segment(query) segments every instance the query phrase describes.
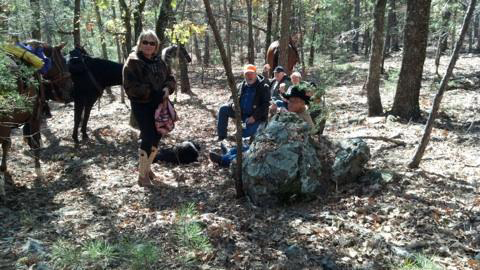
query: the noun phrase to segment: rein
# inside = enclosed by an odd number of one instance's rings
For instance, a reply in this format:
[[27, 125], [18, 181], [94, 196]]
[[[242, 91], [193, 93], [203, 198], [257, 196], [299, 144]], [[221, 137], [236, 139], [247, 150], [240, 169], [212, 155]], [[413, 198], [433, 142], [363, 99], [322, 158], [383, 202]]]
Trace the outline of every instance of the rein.
[[83, 54], [80, 58], [86, 70], [87, 74], [89, 78], [92, 82], [97, 90], [97, 94], [100, 96], [103, 92], [103, 87], [101, 87], [97, 80], [96, 80], [87, 64], [85, 62]]

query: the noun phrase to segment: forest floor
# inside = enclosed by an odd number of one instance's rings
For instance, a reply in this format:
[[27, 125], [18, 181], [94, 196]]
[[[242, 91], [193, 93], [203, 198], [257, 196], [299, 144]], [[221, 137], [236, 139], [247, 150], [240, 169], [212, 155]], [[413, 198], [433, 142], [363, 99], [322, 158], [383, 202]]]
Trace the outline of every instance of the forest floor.
[[[38, 269], [42, 261], [51, 267], [72, 269], [342, 269], [422, 269], [480, 269], [480, 85], [480, 56], [463, 54], [458, 62], [451, 89], [445, 93], [439, 118], [419, 169], [408, 169], [406, 165], [412, 157], [423, 131], [424, 123], [399, 121], [393, 117], [367, 117], [366, 97], [361, 91], [368, 69], [368, 61], [358, 59], [337, 68], [336, 84], [327, 89], [326, 99], [331, 111], [324, 134], [334, 139], [368, 136], [380, 136], [405, 142], [405, 147], [379, 140], [366, 139], [372, 154], [368, 169], [383, 176], [375, 180], [365, 177], [356, 183], [339, 187], [337, 191], [312, 201], [266, 209], [253, 206], [245, 199], [236, 200], [234, 184], [228, 169], [220, 168], [208, 160], [208, 152], [219, 148], [216, 138], [215, 119], [216, 111], [230, 96], [220, 67], [207, 69], [203, 83], [198, 72], [192, 72], [191, 83], [195, 96], [179, 94], [176, 105], [181, 120], [171, 134], [160, 143], [165, 147], [186, 140], [195, 140], [203, 146], [199, 161], [188, 165], [154, 164], [154, 171], [164, 179], [163, 184], [156, 189], [144, 189], [137, 186], [137, 131], [129, 126], [129, 106], [120, 102], [119, 88], [114, 88], [115, 100], [111, 101], [105, 94], [100, 105], [94, 107], [89, 124], [90, 140], [76, 147], [71, 138], [73, 119], [73, 105], [53, 104], [53, 117], [43, 124], [43, 148], [41, 158], [44, 180], [37, 180], [28, 146], [22, 142], [19, 129], [15, 133], [8, 168], [16, 187], [7, 186], [7, 195], [0, 207], [0, 269]], [[402, 55], [398, 54], [387, 59], [385, 67], [390, 77], [381, 84], [381, 95], [384, 108], [391, 108]], [[420, 102], [425, 118], [436, 92], [433, 59], [429, 58], [426, 63]], [[445, 56], [440, 71], [445, 70], [448, 60]], [[310, 71], [307, 80], [314, 80], [315, 71]]]

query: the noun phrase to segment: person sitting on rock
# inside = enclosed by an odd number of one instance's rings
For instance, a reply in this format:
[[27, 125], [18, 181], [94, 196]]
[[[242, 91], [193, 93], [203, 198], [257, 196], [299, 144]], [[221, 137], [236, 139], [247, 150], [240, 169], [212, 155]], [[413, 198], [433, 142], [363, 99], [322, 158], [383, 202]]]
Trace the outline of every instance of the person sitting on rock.
[[295, 85], [287, 90], [287, 92], [283, 95], [288, 101], [288, 111], [295, 113], [308, 124], [310, 128], [314, 128], [314, 123], [310, 115], [307, 111], [306, 105], [308, 105], [310, 101], [310, 97], [308, 94], [306, 89], [300, 85]]
[[280, 86], [281, 84], [285, 84], [285, 89], [288, 89], [291, 84], [291, 80], [290, 79], [287, 75], [284, 68], [281, 66], [277, 66], [274, 70], [274, 78], [270, 83], [271, 106], [270, 106], [272, 110], [277, 109], [277, 107], [282, 107], [286, 108], [287, 107], [287, 103], [282, 99], [282, 94], [280, 91]]
[[[256, 66], [248, 64], [244, 70], [244, 75], [245, 79], [237, 85], [237, 88], [239, 93], [241, 116], [241, 120], [243, 123], [242, 137], [249, 137], [254, 135], [259, 125], [267, 120], [268, 116], [268, 111], [270, 96], [268, 90], [268, 84], [263, 76], [256, 74]], [[228, 119], [236, 117], [235, 116], [232, 99], [230, 102], [220, 107], [218, 114], [217, 130], [218, 140], [220, 141], [224, 140], [227, 136]]]
[[[299, 85], [290, 88], [283, 96], [287, 100], [288, 104], [288, 111], [295, 113], [303, 120], [307, 123], [310, 129], [314, 128], [314, 123], [312, 119], [307, 111], [306, 105], [309, 104], [310, 98], [307, 94], [305, 89]], [[237, 148], [235, 147], [228, 149], [221, 143], [221, 149], [222, 153], [221, 155], [214, 152], [209, 152], [209, 157], [211, 161], [218, 164], [222, 167], [228, 167], [232, 160], [236, 159]], [[246, 152], [249, 148], [248, 144], [244, 143], [242, 152]]]
[[300, 72], [296, 71], [294, 72], [290, 75], [290, 76], [292, 84], [292, 86], [295, 85], [299, 85], [302, 79], [302, 76]]

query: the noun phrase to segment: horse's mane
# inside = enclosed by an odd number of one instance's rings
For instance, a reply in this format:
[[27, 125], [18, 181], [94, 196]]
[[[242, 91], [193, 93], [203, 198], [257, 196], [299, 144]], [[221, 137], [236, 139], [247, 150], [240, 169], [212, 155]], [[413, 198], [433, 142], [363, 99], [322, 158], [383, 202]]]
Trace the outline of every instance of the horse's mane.
[[162, 50], [161, 55], [161, 59], [168, 65], [172, 64], [171, 63], [171, 59], [177, 56], [177, 50], [180, 49], [180, 54], [183, 55], [183, 56], [188, 63], [190, 63], [192, 59], [186, 50], [184, 46], [173, 44], [175, 45], [172, 45], [163, 49]]
[[161, 58], [164, 62], [169, 63], [171, 58], [171, 57], [175, 56], [176, 52], [176, 51], [178, 47], [177, 45], [172, 45], [163, 49], [162, 50], [161, 54]]

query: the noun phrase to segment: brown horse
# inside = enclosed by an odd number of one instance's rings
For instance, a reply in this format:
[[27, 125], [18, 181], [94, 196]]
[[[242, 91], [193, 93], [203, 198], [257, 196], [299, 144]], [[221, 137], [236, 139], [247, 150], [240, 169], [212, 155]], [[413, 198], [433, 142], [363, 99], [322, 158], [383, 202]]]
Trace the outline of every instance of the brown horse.
[[33, 107], [31, 111], [19, 110], [15, 110], [11, 113], [0, 115], [0, 140], [3, 152], [0, 170], [7, 175], [7, 159], [8, 151], [11, 145], [11, 139], [10, 137], [12, 128], [16, 128], [23, 125], [23, 134], [34, 154], [36, 172], [38, 177], [41, 177], [39, 154], [41, 140], [40, 131], [40, 126], [43, 103], [47, 95], [58, 101], [64, 101], [68, 98], [73, 86], [68, 70], [65, 59], [61, 53], [64, 44], [53, 47], [43, 44], [45, 54], [52, 62], [52, 66], [47, 73], [42, 76], [37, 72], [34, 74], [35, 80], [40, 81], [37, 85], [25, 83], [23, 78], [17, 78], [17, 84], [19, 93], [33, 100]]
[[[273, 70], [274, 70], [277, 65], [278, 67], [278, 63], [280, 52], [280, 45], [279, 41], [275, 41], [270, 44], [270, 45], [267, 51], [266, 56], [266, 62], [270, 67], [269, 76], [272, 77]], [[292, 41], [293, 40], [290, 40], [288, 48], [288, 61], [286, 66], [285, 67], [288, 75], [290, 75], [291, 74], [296, 63], [298, 63], [299, 59], [299, 55], [297, 50]]]

